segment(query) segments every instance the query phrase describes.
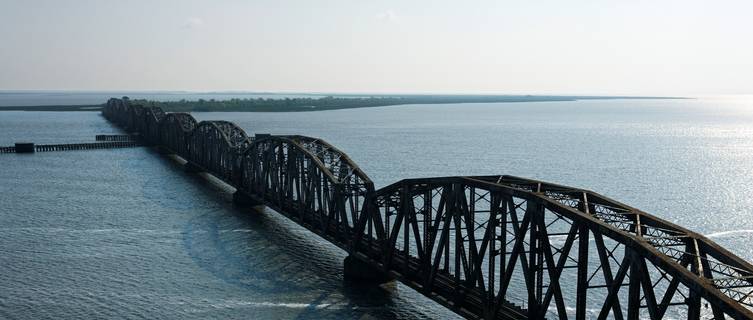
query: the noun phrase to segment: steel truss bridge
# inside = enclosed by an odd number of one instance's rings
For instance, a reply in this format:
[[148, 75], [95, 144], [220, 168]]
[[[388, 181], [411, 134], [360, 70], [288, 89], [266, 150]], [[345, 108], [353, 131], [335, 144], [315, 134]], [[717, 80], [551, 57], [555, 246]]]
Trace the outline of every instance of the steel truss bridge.
[[188, 167], [208, 173], [236, 188], [235, 198], [267, 206], [348, 252], [346, 273], [378, 274], [397, 280], [467, 318], [480, 319], [510, 318], [639, 319], [685, 318], [690, 319], [753, 319], [753, 266], [704, 236], [591, 191], [511, 176], [481, 176], [405, 179], [377, 190], [367, 175], [342, 151], [320, 139], [303, 136], [249, 136], [234, 123], [225, 121], [197, 121], [188, 113], [165, 113], [160, 108], [132, 105], [126, 98], [109, 100], [102, 113], [108, 120], [140, 136], [143, 141], [185, 159]]

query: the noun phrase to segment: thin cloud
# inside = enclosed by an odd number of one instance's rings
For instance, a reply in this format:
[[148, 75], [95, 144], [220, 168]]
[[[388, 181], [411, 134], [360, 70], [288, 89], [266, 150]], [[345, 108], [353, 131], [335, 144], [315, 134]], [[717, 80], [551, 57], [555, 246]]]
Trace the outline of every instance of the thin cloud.
[[200, 18], [192, 17], [186, 20], [182, 26], [185, 29], [195, 29], [200, 27], [204, 25], [204, 21]]
[[390, 10], [387, 10], [387, 11], [379, 13], [375, 16], [375, 18], [381, 21], [393, 22], [397, 20], [397, 16], [394, 11]]

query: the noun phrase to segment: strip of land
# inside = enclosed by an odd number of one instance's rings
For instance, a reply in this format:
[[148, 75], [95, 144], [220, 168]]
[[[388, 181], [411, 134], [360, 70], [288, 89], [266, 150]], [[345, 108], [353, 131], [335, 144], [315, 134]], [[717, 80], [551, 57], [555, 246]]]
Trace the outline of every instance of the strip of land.
[[[131, 99], [131, 103], [137, 105], [160, 107], [167, 112], [291, 112], [316, 111], [417, 104], [493, 103], [573, 101], [582, 100], [633, 99], [684, 99], [676, 97], [596, 96], [556, 96], [522, 95], [410, 95], [388, 96], [358, 96], [345, 95], [311, 98], [307, 97], [299, 98], [256, 98], [220, 100], [203, 100], [158, 101], [139, 99]], [[56, 105], [34, 106], [0, 106], [0, 111], [97, 111], [104, 107], [105, 103], [90, 105]]]

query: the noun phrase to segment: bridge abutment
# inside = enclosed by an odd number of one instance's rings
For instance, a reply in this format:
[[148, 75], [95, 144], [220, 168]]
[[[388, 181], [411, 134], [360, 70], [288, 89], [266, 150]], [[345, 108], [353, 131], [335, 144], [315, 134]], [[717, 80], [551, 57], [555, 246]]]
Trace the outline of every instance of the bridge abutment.
[[350, 255], [345, 258], [344, 263], [344, 271], [343, 271], [345, 280], [361, 284], [365, 284], [378, 285], [390, 282], [395, 281], [395, 278], [371, 265]]

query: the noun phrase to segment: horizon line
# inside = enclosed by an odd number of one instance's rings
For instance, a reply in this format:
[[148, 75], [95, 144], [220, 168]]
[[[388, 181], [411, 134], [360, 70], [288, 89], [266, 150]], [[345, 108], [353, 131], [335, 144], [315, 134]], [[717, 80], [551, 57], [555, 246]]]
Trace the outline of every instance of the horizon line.
[[193, 95], [208, 94], [247, 95], [332, 95], [337, 96], [360, 95], [375, 95], [379, 96], [390, 95], [402, 95], [406, 96], [415, 95], [436, 95], [459, 96], [553, 96], [576, 97], [607, 97], [660, 98], [692, 98], [708, 96], [740, 96], [753, 95], [744, 93], [732, 94], [639, 94], [597, 93], [537, 93], [525, 92], [527, 93], [513, 92], [504, 93], [496, 92], [455, 92], [419, 91], [338, 91], [291, 91], [281, 90], [277, 91], [261, 90], [171, 90], [151, 89], [147, 90], [127, 89], [0, 89], [0, 94], [19, 93], [91, 93], [95, 94], [116, 93], [138, 93], [161, 94], [189, 94]]

